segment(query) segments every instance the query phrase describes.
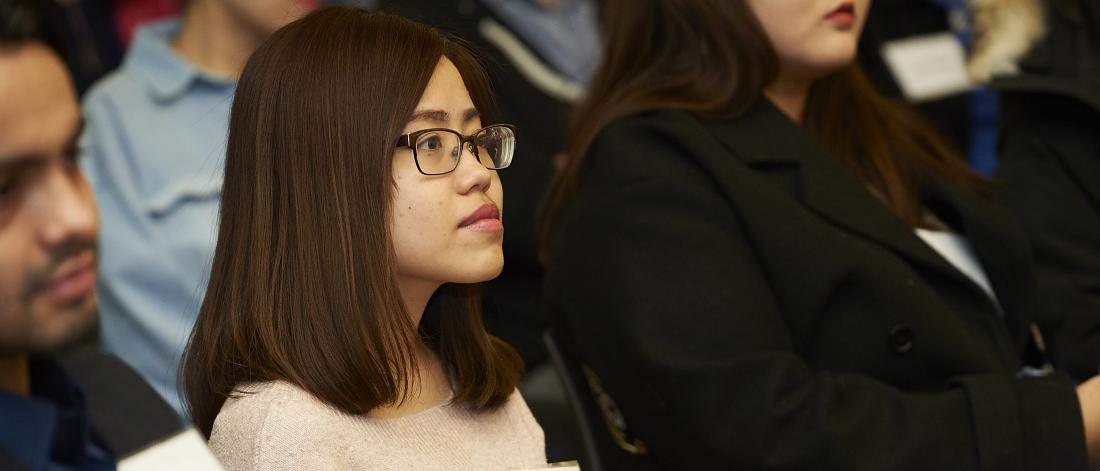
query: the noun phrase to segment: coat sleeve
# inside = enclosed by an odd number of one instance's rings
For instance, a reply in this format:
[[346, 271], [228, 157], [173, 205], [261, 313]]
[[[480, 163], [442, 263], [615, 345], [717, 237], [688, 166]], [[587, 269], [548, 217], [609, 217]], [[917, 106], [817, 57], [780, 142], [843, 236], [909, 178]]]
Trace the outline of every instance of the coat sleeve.
[[593, 368], [624, 413], [630, 430], [647, 444], [654, 459], [666, 469], [881, 470], [1015, 470], [1086, 469], [1082, 422], [1072, 383], [1051, 379], [1017, 380], [994, 374], [953, 378], [935, 393], [910, 393], [868, 376], [815, 370], [795, 350], [785, 317], [733, 208], [702, 169], [693, 165], [680, 136], [671, 136], [667, 129], [638, 117], [605, 130], [593, 146], [577, 191], [558, 219], [550, 248], [548, 297], [583, 360]]

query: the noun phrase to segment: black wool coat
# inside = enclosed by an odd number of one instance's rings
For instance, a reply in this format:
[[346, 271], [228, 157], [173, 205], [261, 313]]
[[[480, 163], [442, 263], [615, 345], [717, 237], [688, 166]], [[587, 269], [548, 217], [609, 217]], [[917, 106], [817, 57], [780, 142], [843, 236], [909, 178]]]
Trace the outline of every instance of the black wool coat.
[[771, 104], [764, 101], [737, 118], [703, 122], [682, 111], [660, 110], [624, 119], [606, 128], [591, 146], [577, 190], [558, 217], [549, 250], [546, 296], [579, 360], [592, 369], [621, 410], [631, 433], [646, 444], [650, 459], [663, 469], [876, 470], [1083, 470], [1087, 468], [1081, 417], [1073, 382], [1059, 374], [1038, 378], [1017, 377], [1035, 343], [1034, 327], [1043, 317], [1026, 238], [1008, 215], [984, 200], [937, 183], [928, 186], [924, 203], [956, 231], [966, 235], [990, 280], [1001, 307], [930, 247]]

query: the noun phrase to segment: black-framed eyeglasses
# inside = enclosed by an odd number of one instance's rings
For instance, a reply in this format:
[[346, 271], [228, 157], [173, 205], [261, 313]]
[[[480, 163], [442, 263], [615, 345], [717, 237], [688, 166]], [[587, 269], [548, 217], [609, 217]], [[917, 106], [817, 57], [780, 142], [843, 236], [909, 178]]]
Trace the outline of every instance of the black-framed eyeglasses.
[[453, 171], [457, 168], [464, 147], [469, 148], [477, 160], [488, 169], [497, 170], [508, 167], [512, 162], [515, 146], [515, 127], [508, 124], [494, 124], [482, 128], [469, 136], [465, 136], [454, 130], [443, 128], [433, 128], [421, 130], [399, 136], [396, 144], [397, 148], [407, 147], [411, 149], [418, 170], [425, 175], [442, 175]]

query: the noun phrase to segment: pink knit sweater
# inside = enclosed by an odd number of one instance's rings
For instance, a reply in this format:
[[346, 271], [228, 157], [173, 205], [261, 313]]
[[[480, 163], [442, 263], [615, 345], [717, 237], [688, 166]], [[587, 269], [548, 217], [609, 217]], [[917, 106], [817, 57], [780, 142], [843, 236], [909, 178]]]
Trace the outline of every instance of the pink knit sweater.
[[285, 382], [255, 383], [238, 389], [246, 395], [227, 400], [216, 419], [208, 445], [228, 470], [511, 470], [546, 467], [543, 433], [517, 390], [499, 410], [480, 414], [469, 412], [460, 406], [445, 404], [412, 415], [394, 419], [380, 419], [349, 415], [324, 404], [308, 393]]

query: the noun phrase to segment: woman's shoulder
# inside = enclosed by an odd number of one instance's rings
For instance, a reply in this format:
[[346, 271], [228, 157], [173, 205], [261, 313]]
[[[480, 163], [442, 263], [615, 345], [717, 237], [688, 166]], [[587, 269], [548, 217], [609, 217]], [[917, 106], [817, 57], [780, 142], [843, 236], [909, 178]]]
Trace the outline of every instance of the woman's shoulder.
[[686, 158], [699, 153], [714, 151], [705, 145], [709, 142], [706, 129], [698, 119], [684, 110], [661, 109], [648, 111], [621, 118], [608, 124], [595, 135], [585, 151], [585, 174], [596, 175], [597, 180], [624, 183], [639, 180], [668, 177], [669, 173], [682, 171]]
[[219, 426], [240, 425], [262, 426], [272, 418], [279, 418], [299, 414], [311, 415], [331, 413], [331, 408], [300, 387], [284, 381], [271, 381], [258, 383], [250, 383], [238, 386], [223, 405], [215, 421], [214, 428], [216, 432]]
[[472, 418], [473, 422], [455, 428], [455, 432], [469, 430], [464, 434], [469, 442], [466, 446], [479, 450], [483, 457], [499, 465], [509, 464], [514, 467], [539, 468], [546, 466], [545, 443], [544, 432], [532, 413], [518, 389], [511, 394], [506, 402], [497, 409], [479, 414], [471, 414], [467, 416]]
[[701, 122], [687, 111], [676, 109], [653, 109], [625, 116], [609, 123], [597, 133], [593, 142], [594, 145], [610, 142], [621, 142], [631, 144], [651, 138], [655, 136], [669, 138], [675, 138], [695, 134], [703, 130]]
[[497, 409], [479, 414], [472, 414], [473, 419], [477, 422], [481, 430], [488, 435], [496, 435], [509, 437], [517, 446], [536, 445], [538, 449], [542, 449], [544, 442], [544, 435], [541, 427], [534, 417], [520, 392], [517, 388], [507, 400]]
[[534, 417], [520, 391], [517, 388], [510, 397], [503, 407], [513, 425], [530, 440], [536, 442], [541, 446], [544, 441], [544, 434], [541, 427]]
[[319, 434], [331, 430], [330, 423], [339, 418], [340, 413], [297, 386], [281, 381], [240, 385], [231, 397], [226, 400], [214, 422], [209, 442], [212, 452], [230, 469], [291, 469], [301, 466], [314, 467], [325, 463], [325, 445], [330, 442]]

